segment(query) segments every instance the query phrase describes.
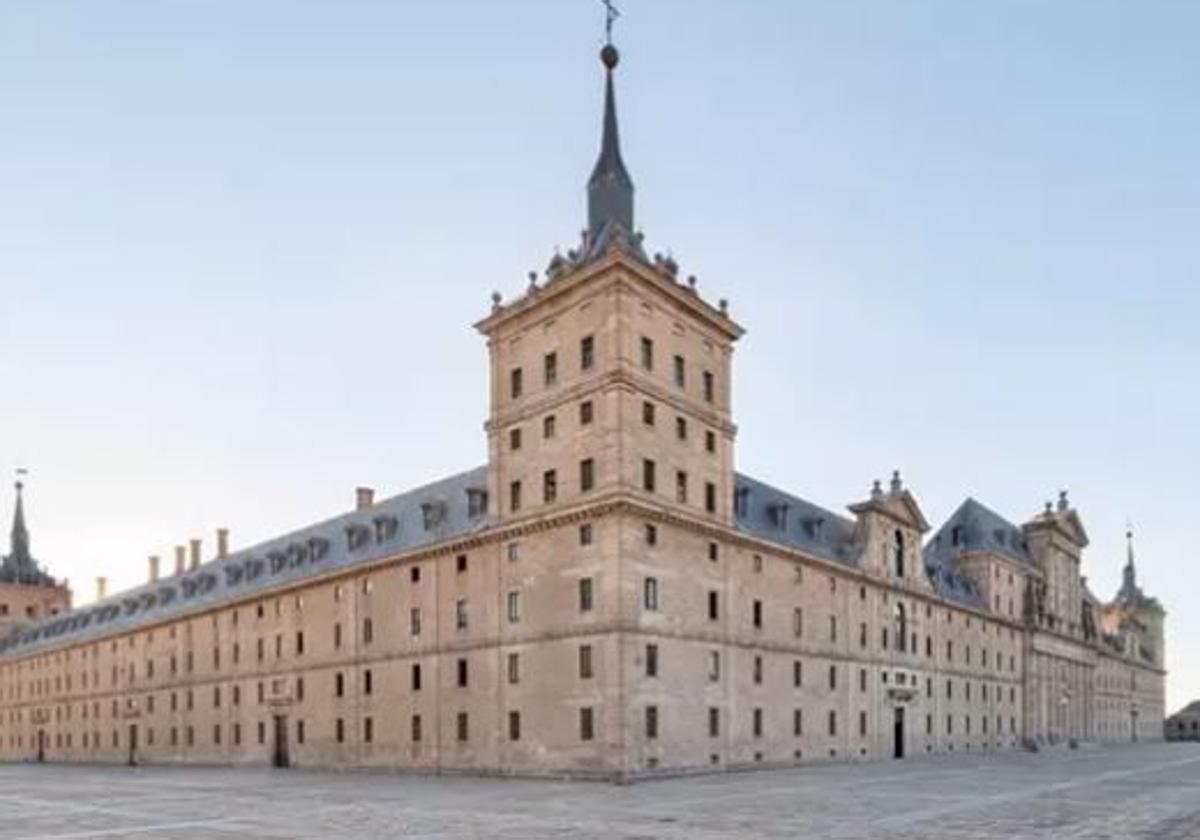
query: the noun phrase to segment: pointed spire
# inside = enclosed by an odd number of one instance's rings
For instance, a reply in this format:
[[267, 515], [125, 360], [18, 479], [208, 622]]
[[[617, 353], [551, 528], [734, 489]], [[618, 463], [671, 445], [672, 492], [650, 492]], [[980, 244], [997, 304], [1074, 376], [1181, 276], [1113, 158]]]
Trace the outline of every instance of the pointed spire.
[[1124, 588], [1131, 589], [1136, 586], [1136, 575], [1134, 559], [1133, 534], [1132, 525], [1127, 525], [1126, 537], [1127, 541], [1127, 561], [1123, 570]]
[[621, 157], [613, 78], [613, 72], [619, 61], [619, 52], [609, 43], [601, 51], [601, 59], [606, 69], [605, 107], [601, 148], [599, 156], [588, 183], [588, 230], [590, 241], [595, 242], [608, 224], [619, 225], [628, 235], [633, 233], [634, 216], [633, 207], [634, 185]]
[[18, 479], [15, 483], [16, 493], [16, 499], [10, 546], [10, 559], [20, 565], [29, 560], [29, 536], [24, 514], [22, 493], [24, 484]]

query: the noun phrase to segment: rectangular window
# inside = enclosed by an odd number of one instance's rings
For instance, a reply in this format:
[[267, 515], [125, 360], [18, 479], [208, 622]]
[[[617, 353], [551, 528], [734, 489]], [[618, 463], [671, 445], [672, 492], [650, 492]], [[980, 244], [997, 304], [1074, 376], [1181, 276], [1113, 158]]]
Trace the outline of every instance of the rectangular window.
[[411, 687], [413, 691], [420, 691], [422, 684], [422, 676], [421, 665], [418, 663], [414, 663], [411, 668]]
[[520, 621], [519, 606], [519, 593], [515, 591], [507, 593], [507, 616], [509, 623], [516, 623]]
[[543, 418], [543, 439], [554, 439], [556, 432], [556, 416], [552, 414]]
[[860, 669], [860, 691], [865, 692], [867, 688], [868, 675], [866, 669]]
[[644, 716], [645, 730], [645, 735], [648, 740], [653, 740], [658, 738], [658, 707], [654, 705], [650, 705], [645, 708]]
[[590, 707], [584, 707], [580, 709], [580, 737], [581, 741], [592, 741], [594, 737], [594, 720], [593, 709]]
[[646, 676], [652, 678], [658, 676], [658, 648], [657, 644], [647, 644], [645, 651], [645, 662]]
[[719, 592], [710, 590], [708, 594], [708, 616], [710, 621], [715, 621], [719, 619]]
[[521, 449], [522, 439], [522, 431], [520, 427], [513, 427], [509, 432], [510, 450], [516, 451]]
[[337, 718], [335, 722], [335, 735], [337, 744], [344, 743], [344, 720], [341, 718]]
[[[335, 649], [340, 648], [342, 643], [342, 635], [340, 623], [334, 623], [334, 645]], [[259, 659], [262, 660], [262, 641], [260, 638], [259, 643]]]
[[793, 613], [793, 632], [795, 637], [799, 638], [803, 636], [803, 610], [799, 607], [795, 607]]
[[518, 367], [511, 370], [510, 375], [510, 392], [512, 400], [521, 397], [523, 385], [522, 369]]
[[593, 668], [592, 645], [581, 645], [579, 648], [579, 675], [581, 679], [591, 679], [593, 676]]
[[416, 715], [413, 715], [411, 721], [411, 740], [415, 743], [421, 742], [422, 738], [422, 720], [420, 714]]
[[459, 658], [457, 661], [457, 683], [458, 687], [468, 687], [468, 661], [464, 658]]
[[641, 366], [647, 371], [653, 371], [654, 343], [649, 337], [641, 337]]
[[687, 504], [688, 488], [688, 476], [686, 472], [681, 470], [676, 470], [676, 492], [677, 502], [683, 504]]
[[763, 731], [763, 709], [756, 707], [753, 711], [753, 736], [757, 738], [762, 737]]
[[594, 337], [590, 335], [581, 339], [580, 344], [580, 367], [582, 371], [588, 371], [593, 367], [594, 361]]
[[469, 739], [468, 716], [466, 712], [459, 712], [457, 716], [457, 739], [461, 742], [465, 742]]
[[720, 678], [720, 651], [712, 650], [709, 656], [709, 680], [716, 683]]
[[753, 680], [755, 684], [762, 684], [763, 678], [763, 661], [761, 655], [755, 655], [753, 662]]
[[802, 687], [803, 681], [803, 668], [801, 660], [794, 660], [793, 665], [793, 681], [794, 687]]
[[416, 636], [420, 635], [421, 629], [421, 610], [415, 607], [410, 609], [410, 629], [411, 635]]
[[546, 387], [554, 386], [557, 381], [557, 355], [554, 351], [544, 356], [544, 383]]
[[859, 731], [860, 737], [866, 737], [867, 733], [867, 713], [864, 711], [860, 711], [859, 716]]
[[678, 354], [673, 357], [673, 376], [675, 385], [681, 388], [685, 387], [686, 365], [684, 357]]
[[591, 523], [585, 523], [579, 526], [579, 544], [582, 546], [587, 546], [592, 544], [593, 536], [593, 528]]
[[793, 734], [798, 737], [803, 735], [803, 710], [798, 708], [793, 710]]
[[709, 707], [708, 712], [708, 730], [709, 736], [714, 738], [719, 736], [720, 723], [720, 712], [718, 707]]
[[594, 410], [592, 400], [588, 400], [580, 403], [579, 408], [579, 422], [581, 426], [589, 425], [593, 422]]
[[831, 691], [836, 690], [837, 684], [837, 670], [836, 665], [829, 665], [829, 688]]
[[587, 612], [593, 610], [593, 579], [589, 577], [580, 579], [579, 584], [579, 608], [581, 612]]
[[556, 499], [557, 491], [557, 485], [556, 470], [546, 470], [543, 474], [543, 501], [547, 504], [553, 503]]
[[653, 403], [648, 401], [644, 401], [642, 407], [642, 417], [644, 425], [651, 426], [655, 426], [655, 407]]
[[830, 642], [837, 642], [837, 617], [830, 615]]
[[511, 512], [515, 513], [519, 511], [521, 507], [521, 483], [519, 480], [510, 482], [510, 508]]
[[364, 645], [370, 645], [373, 640], [373, 624], [372, 619], [367, 618], [363, 620], [362, 636]]
[[507, 676], [509, 684], [519, 684], [519, 655], [516, 653], [509, 653], [507, 656]]
[[711, 513], [716, 513], [716, 485], [711, 482], [706, 482], [705, 489], [705, 511]]
[[467, 601], [464, 599], [459, 599], [456, 603], [456, 626], [458, 630], [466, 629], [468, 625], [468, 612]]
[[828, 717], [828, 734], [831, 736], [836, 736], [837, 732], [837, 716], [836, 711], [830, 710]]
[[761, 629], [763, 626], [763, 614], [762, 601], [758, 599], [755, 599], [752, 604], [752, 616], [753, 626], [757, 629]]
[[344, 674], [338, 671], [335, 675], [335, 696], [340, 698], [344, 696]]
[[712, 372], [706, 371], [703, 374], [703, 397], [706, 402], [711, 403], [714, 401], [714, 378]]
[[655, 477], [656, 466], [654, 461], [649, 459], [643, 459], [643, 489], [647, 492], [654, 492], [656, 483]]
[[297, 656], [304, 654], [304, 634], [302, 630], [300, 631], [296, 631], [295, 640], [295, 651]]
[[520, 714], [516, 711], [509, 711], [508, 716], [508, 736], [510, 741], [520, 741]]
[[589, 492], [594, 488], [595, 480], [594, 460], [591, 458], [580, 460], [580, 492]]
[[685, 418], [681, 417], [676, 417], [676, 435], [678, 440], [683, 441], [687, 441], [687, 422]]
[[655, 612], [658, 608], [658, 583], [656, 578], [652, 577], [647, 577], [644, 582], [644, 609]]
[[645, 526], [645, 540], [646, 544], [652, 546], [657, 544], [657, 529], [655, 525], [651, 523], [647, 523]]
[[705, 448], [708, 453], [715, 453], [716, 449], [716, 437], [714, 431], [705, 431]]
[[373, 719], [370, 717], [365, 717], [363, 721], [363, 739], [364, 743], [372, 743], [373, 739]]

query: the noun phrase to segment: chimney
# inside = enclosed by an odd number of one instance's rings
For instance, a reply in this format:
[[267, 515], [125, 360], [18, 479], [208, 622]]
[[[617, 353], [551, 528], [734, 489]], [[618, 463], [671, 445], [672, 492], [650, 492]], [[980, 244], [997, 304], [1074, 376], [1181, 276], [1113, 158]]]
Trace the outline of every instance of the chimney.
[[186, 566], [186, 550], [184, 546], [178, 545], [175, 548], [175, 572], [176, 576], [180, 576], [184, 574]]
[[374, 489], [369, 487], [358, 487], [356, 490], [356, 510], [362, 511], [371, 507], [374, 505]]
[[149, 582], [154, 583], [159, 580], [160, 564], [160, 557], [153, 555], [149, 557]]
[[98, 576], [96, 579], [96, 601], [104, 600], [107, 595], [107, 578], [103, 576]]
[[224, 559], [228, 557], [229, 551], [229, 529], [223, 527], [217, 529], [216, 533], [217, 547], [217, 559]]
[[201, 539], [190, 539], [190, 569], [195, 569], [199, 567], [201, 562]]

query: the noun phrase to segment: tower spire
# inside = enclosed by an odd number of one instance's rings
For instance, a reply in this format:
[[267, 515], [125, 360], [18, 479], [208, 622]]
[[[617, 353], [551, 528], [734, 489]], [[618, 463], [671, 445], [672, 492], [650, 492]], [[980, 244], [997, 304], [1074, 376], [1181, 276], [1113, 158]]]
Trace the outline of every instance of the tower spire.
[[26, 524], [23, 503], [23, 477], [28, 472], [23, 468], [17, 468], [15, 485], [16, 497], [12, 526], [10, 534], [10, 551], [3, 564], [3, 577], [12, 579], [18, 582], [24, 582], [27, 578], [36, 573], [36, 567], [30, 553], [29, 533]]
[[612, 42], [612, 25], [618, 13], [610, 0], [605, 0], [607, 41], [600, 54], [601, 60], [606, 69], [605, 99], [601, 151], [588, 183], [588, 229], [590, 241], [594, 242], [599, 239], [607, 226], [614, 225], [620, 226], [626, 234], [632, 234], [634, 217], [633, 208], [634, 185], [621, 157], [613, 78], [613, 72], [619, 62], [619, 54]]
[[1123, 572], [1124, 582], [1126, 587], [1132, 587], [1136, 585], [1136, 575], [1134, 559], [1133, 532], [1131, 523], [1127, 523], [1126, 540], [1127, 538], [1127, 560]]

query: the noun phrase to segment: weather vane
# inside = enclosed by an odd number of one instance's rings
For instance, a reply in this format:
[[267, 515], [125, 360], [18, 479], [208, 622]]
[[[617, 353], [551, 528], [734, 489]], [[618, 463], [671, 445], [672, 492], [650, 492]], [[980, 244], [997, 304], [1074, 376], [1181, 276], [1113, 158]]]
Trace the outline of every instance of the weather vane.
[[612, 46], [612, 35], [613, 25], [616, 19], [620, 16], [620, 12], [614, 4], [612, 0], [602, 0], [606, 10], [606, 36], [608, 45]]

